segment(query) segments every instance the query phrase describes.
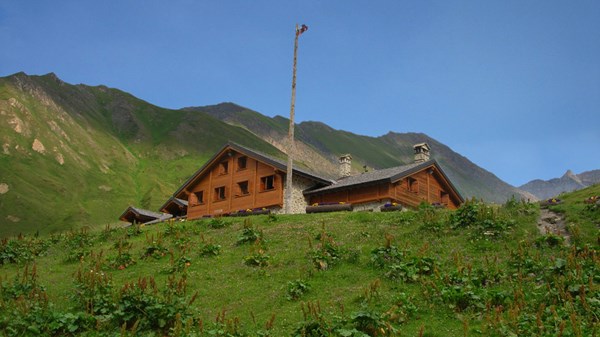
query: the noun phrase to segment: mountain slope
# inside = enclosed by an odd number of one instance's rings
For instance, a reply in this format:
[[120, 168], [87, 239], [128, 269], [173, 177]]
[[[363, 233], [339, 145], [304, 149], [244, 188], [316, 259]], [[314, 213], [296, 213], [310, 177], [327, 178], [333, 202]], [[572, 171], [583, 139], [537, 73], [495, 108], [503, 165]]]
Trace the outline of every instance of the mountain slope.
[[[279, 116], [272, 118], [231, 103], [178, 110], [165, 109], [151, 104], [122, 91], [104, 86], [73, 85], [63, 82], [55, 75], [34, 76], [18, 73], [0, 79], [0, 173], [0, 236], [35, 231], [49, 232], [84, 226], [94, 226], [116, 223], [119, 215], [129, 204], [156, 210], [185, 180], [226, 142], [232, 141], [280, 158], [285, 158], [288, 120]], [[338, 168], [337, 159], [340, 154], [350, 153], [354, 156], [353, 169], [356, 174], [364, 168], [384, 168], [412, 161], [412, 144], [425, 141], [431, 145], [434, 155], [465, 197], [475, 196], [490, 201], [502, 202], [518, 191], [437, 141], [423, 134], [412, 133], [402, 134], [392, 133], [379, 137], [368, 137], [333, 129], [320, 122], [305, 122], [297, 125], [297, 158], [298, 164], [330, 178], [336, 178]]]
[[[334, 178], [337, 173], [337, 159], [341, 154], [350, 153], [353, 157], [353, 165], [354, 173], [361, 172], [365, 167], [379, 169], [410, 163], [413, 159], [413, 144], [427, 142], [431, 147], [433, 157], [438, 160], [464, 197], [475, 197], [494, 202], [504, 202], [513, 195], [536, 200], [534, 196], [511, 186], [436, 140], [422, 133], [396, 133], [392, 132], [380, 137], [363, 136], [340, 130], [336, 130], [320, 122], [302, 122], [296, 126], [297, 147], [299, 154], [299, 160], [327, 175]], [[231, 103], [224, 103], [216, 105], [203, 107], [190, 107], [183, 110], [204, 112], [232, 125], [242, 126], [281, 150], [285, 151], [285, 144], [281, 141], [286, 138], [289, 120], [279, 116], [272, 118], [264, 116], [259, 113]]]
[[600, 183], [600, 170], [595, 170], [584, 172], [579, 174], [575, 174], [569, 169], [562, 177], [551, 179], [546, 181], [538, 179], [537, 180], [533, 180], [519, 187], [521, 189], [530, 192], [540, 199], [545, 199], [553, 197], [565, 192], [570, 192], [584, 188], [595, 184]]
[[49, 232], [84, 225], [115, 223], [118, 216], [129, 204], [155, 209], [210, 156], [227, 141], [235, 141], [274, 155], [283, 156], [275, 148], [245, 130], [224, 123], [204, 113], [176, 111], [157, 107], [118, 90], [100, 86], [71, 85], [63, 82], [53, 74], [34, 76], [20, 73], [0, 79], [0, 129], [2, 148], [0, 155], [0, 234], [13, 234], [38, 230]]

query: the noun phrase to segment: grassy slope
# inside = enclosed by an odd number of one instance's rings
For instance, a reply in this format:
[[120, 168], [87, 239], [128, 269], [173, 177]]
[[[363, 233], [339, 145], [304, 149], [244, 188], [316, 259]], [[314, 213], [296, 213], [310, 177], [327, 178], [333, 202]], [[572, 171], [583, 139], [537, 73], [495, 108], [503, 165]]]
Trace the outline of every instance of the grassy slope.
[[[1, 183], [9, 184], [9, 192], [0, 196], [0, 236], [39, 231], [46, 233], [84, 226], [103, 226], [108, 223], [116, 223], [119, 215], [129, 204], [156, 209], [192, 174], [216, 151], [228, 141], [234, 141], [270, 154], [281, 156], [280, 152], [248, 131], [226, 124], [201, 112], [184, 112], [156, 107], [121, 91], [100, 86], [71, 85], [61, 81], [52, 74], [41, 76], [16, 75], [0, 79], [0, 126], [2, 144], [7, 144], [9, 153], [0, 152]], [[31, 150], [34, 139], [40, 140], [46, 149], [44, 155]], [[10, 122], [15, 118], [21, 119], [23, 127], [19, 134]], [[64, 157], [64, 164], [60, 164], [56, 157], [59, 152]], [[11, 98], [17, 102], [17, 107], [12, 103]]]
[[[377, 294], [367, 306], [381, 312], [390, 309], [401, 292], [408, 294], [419, 311], [401, 326], [402, 335], [415, 336], [423, 326], [428, 336], [457, 336], [463, 333], [463, 319], [469, 321], [471, 335], [479, 335], [474, 332], [482, 323], [475, 311], [458, 314], [444, 305], [435, 304], [426, 298], [432, 295], [418, 283], [410, 283], [389, 280], [383, 277], [382, 272], [369, 265], [370, 253], [374, 248], [383, 246], [386, 234], [394, 236], [393, 244], [415, 255], [432, 257], [438, 262], [440, 273], [453, 271], [461, 265], [490, 268], [486, 262], [495, 259], [502, 266], [510, 259], [510, 252], [517, 250], [520, 242], [534, 239], [538, 234], [534, 224], [535, 214], [518, 218], [517, 226], [508, 237], [497, 242], [472, 241], [471, 230], [457, 230], [443, 229], [439, 232], [424, 231], [422, 214], [409, 212], [401, 214], [381, 213], [338, 213], [322, 215], [279, 216], [277, 221], [271, 222], [265, 215], [251, 218], [252, 224], [264, 232], [267, 254], [271, 256], [270, 265], [264, 268], [254, 268], [243, 265], [243, 258], [256, 250], [250, 245], [235, 245], [243, 226], [243, 219], [227, 219], [229, 225], [220, 229], [211, 229], [208, 220], [173, 225], [170, 230], [167, 224], [145, 227], [142, 235], [128, 239], [133, 245], [131, 252], [138, 263], [124, 270], [108, 270], [116, 285], [145, 276], [155, 276], [158, 284], [163, 285], [168, 275], [158, 272], [169, 266], [168, 258], [142, 260], [138, 258], [147, 245], [146, 237], [162, 235], [164, 244], [175, 252], [176, 258], [182, 254], [176, 247], [175, 242], [184, 238], [189, 240], [189, 247], [185, 255], [193, 260], [187, 272], [191, 294], [198, 290], [199, 298], [195, 303], [203, 320], [210, 322], [224, 309], [230, 318], [239, 317], [245, 329], [253, 329], [251, 314], [261, 326], [274, 313], [277, 317], [274, 332], [275, 337], [287, 335], [303, 320], [300, 305], [285, 298], [287, 282], [297, 279], [304, 279], [312, 288], [302, 301], [319, 301], [323, 312], [328, 317], [341, 314], [340, 307], [344, 306], [346, 314], [360, 310], [369, 285], [378, 279], [383, 280]], [[65, 275], [73, 275], [79, 264], [63, 262], [70, 251], [60, 243], [51, 248], [46, 257], [37, 258], [37, 267], [41, 284], [48, 285], [48, 293], [61, 309], [67, 309], [71, 304], [60, 299], [68, 298], [73, 288], [72, 283], [65, 281]], [[355, 250], [359, 257], [357, 262], [344, 262], [328, 271], [317, 271], [306, 255], [319, 242], [314, 238], [325, 229], [342, 248]], [[112, 231], [107, 241], [95, 241], [91, 249], [97, 252], [103, 251], [106, 257], [115, 257], [115, 242], [126, 237], [127, 231]], [[199, 257], [198, 252], [202, 239], [222, 246], [222, 254], [213, 258]], [[13, 265], [1, 267], [8, 280], [19, 268]], [[544, 256], [556, 252], [540, 251]], [[443, 220], [447, 215], [438, 214]]]
[[[450, 229], [449, 224], [451, 213], [443, 211], [412, 211], [401, 213], [343, 213], [279, 216], [274, 221], [266, 216], [255, 216], [246, 220], [264, 233], [264, 249], [270, 257], [269, 266], [260, 268], [243, 265], [244, 258], [258, 250], [255, 246], [236, 244], [244, 226], [244, 218], [225, 218], [226, 227], [213, 229], [209, 220], [141, 227], [141, 234], [131, 236], [132, 230], [111, 230], [95, 234], [91, 246], [85, 248], [104, 255], [109, 260], [117, 255], [115, 247], [120, 239], [132, 243], [129, 252], [138, 263], [121, 271], [106, 265], [105, 272], [110, 275], [117, 289], [121, 284], [152, 276], [162, 288], [169, 275], [161, 271], [170, 268], [168, 255], [158, 260], [139, 258], [151, 241], [162, 236], [162, 244], [173, 252], [175, 258], [186, 255], [192, 262], [186, 270], [190, 295], [197, 291], [199, 295], [193, 306], [207, 326], [225, 309], [228, 318], [240, 317], [242, 331], [253, 331], [262, 327], [272, 314], [277, 315], [272, 336], [288, 336], [303, 319], [300, 302], [286, 299], [287, 282], [300, 279], [311, 286], [311, 290], [300, 299], [305, 302], [318, 302], [327, 321], [343, 314], [347, 317], [365, 308], [380, 313], [386, 312], [407, 298], [417, 307], [416, 313], [405, 316], [406, 322], [391, 321], [404, 336], [417, 336], [423, 328], [426, 336], [474, 336], [485, 335], [486, 324], [501, 324], [520, 335], [534, 334], [537, 306], [522, 305], [516, 310], [513, 302], [523, 290], [523, 299], [528, 305], [544, 299], [548, 280], [566, 288], [570, 278], [552, 272], [559, 260], [566, 261], [569, 269], [578, 260], [572, 257], [574, 250], [545, 246], [536, 227], [537, 210], [535, 206], [518, 206], [506, 209], [486, 208], [487, 219], [512, 219], [512, 226], [504, 237], [489, 241], [475, 228]], [[482, 297], [479, 291], [507, 293], [503, 323], [490, 323], [488, 315], [493, 315], [497, 307], [488, 312], [484, 307], [469, 307], [461, 313], [440, 297], [438, 289], [449, 276], [467, 270], [483, 270], [486, 275], [500, 275], [500, 281], [472, 289]], [[68, 240], [60, 240], [52, 245], [45, 256], [36, 258], [39, 282], [46, 286], [50, 298], [57, 306], [57, 311], [69, 310], [75, 304], [68, 299], [73, 295], [73, 282], [68, 279], [80, 268], [78, 263], [65, 261], [72, 251]], [[435, 275], [424, 276], [417, 283], [390, 279], [370, 263], [373, 249], [384, 246], [385, 237], [393, 236], [392, 243], [411, 256], [433, 258], [437, 264]], [[599, 195], [599, 185], [589, 189], [561, 196], [566, 203], [554, 208], [564, 211], [569, 221], [576, 222], [582, 229], [577, 245], [591, 244], [591, 250], [597, 252], [600, 211], [590, 212], [581, 208], [581, 200], [590, 195]], [[355, 261], [346, 259], [328, 270], [318, 271], [307, 254], [320, 244], [316, 235], [326, 231], [341, 248], [355, 252]], [[221, 254], [215, 257], [199, 256], [200, 247], [206, 242], [221, 245]], [[4, 282], [21, 272], [24, 264], [0, 266]], [[587, 291], [590, 306], [593, 298], [600, 302], [600, 290], [592, 280]], [[567, 324], [566, 331], [574, 335], [569, 319], [558, 304], [557, 309]], [[551, 302], [561, 298], [555, 284], [550, 286]], [[84, 258], [84, 271], [99, 260]], [[511, 324], [511, 315], [519, 315], [519, 328]], [[376, 279], [381, 282], [375, 293], [368, 291]], [[550, 321], [553, 313], [548, 310], [541, 319]], [[600, 270], [596, 252], [595, 268], [590, 277]], [[521, 260], [523, 270], [519, 272], [513, 265]], [[547, 325], [549, 336], [554, 331]], [[78, 237], [75, 232], [66, 237]]]
[[562, 204], [550, 206], [550, 209], [565, 215], [567, 226], [571, 233], [573, 240], [578, 240], [583, 243], [594, 244], [600, 244], [600, 218], [598, 210], [600, 206], [595, 206], [584, 203], [585, 200], [593, 196], [600, 196], [600, 183], [586, 188], [569, 193], [561, 194], [558, 198], [564, 201]]

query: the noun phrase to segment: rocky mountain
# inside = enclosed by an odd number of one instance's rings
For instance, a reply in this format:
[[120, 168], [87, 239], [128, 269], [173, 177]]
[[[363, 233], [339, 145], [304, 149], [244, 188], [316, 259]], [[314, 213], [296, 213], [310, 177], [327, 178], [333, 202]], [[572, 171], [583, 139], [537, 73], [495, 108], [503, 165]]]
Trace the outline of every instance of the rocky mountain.
[[561, 177], [548, 180], [541, 180], [539, 179], [531, 181], [519, 187], [519, 188], [532, 194], [541, 199], [546, 199], [557, 196], [561, 193], [574, 191], [596, 184], [600, 183], [600, 170], [594, 170], [585, 172], [578, 174], [574, 174], [570, 169]]
[[[400, 133], [390, 132], [384, 136], [376, 137], [363, 136], [340, 130], [336, 130], [320, 122], [302, 122], [296, 126], [295, 133], [298, 141], [297, 146], [299, 160], [320, 173], [335, 177], [337, 170], [337, 159], [342, 154], [350, 153], [353, 158], [353, 168], [355, 173], [361, 172], [364, 168], [381, 169], [410, 163], [413, 159], [413, 144], [427, 142], [431, 148], [432, 155], [442, 166], [464, 196], [481, 198], [487, 201], [501, 203], [513, 195], [536, 201], [533, 195], [515, 188], [501, 180], [492, 173], [478, 166], [465, 157], [455, 152], [440, 142], [422, 133]], [[282, 141], [287, 135], [289, 120], [281, 116], [267, 117], [259, 113], [232, 103], [224, 103], [216, 105], [201, 107], [190, 107], [182, 110], [204, 112], [229, 124], [245, 128], [284, 152], [286, 144]]]
[[[55, 75], [31, 76], [23, 73], [0, 78], [0, 235], [1, 236], [34, 231], [50, 232], [85, 226], [101, 226], [118, 223], [117, 218], [129, 204], [155, 210], [192, 174], [226, 142], [232, 141], [277, 157], [286, 158], [283, 153], [289, 120], [279, 116], [271, 118], [231, 103], [177, 110], [158, 107], [117, 89], [101, 86], [73, 85], [62, 81]], [[512, 195], [522, 193], [434, 139], [419, 133], [390, 133], [380, 137], [367, 137], [332, 128], [320, 122], [304, 122], [297, 125], [298, 165], [329, 177], [337, 175], [337, 159], [340, 154], [352, 153], [354, 172], [360, 172], [364, 166], [371, 168], [384, 168], [412, 161], [412, 144], [425, 141], [430, 144], [434, 155], [465, 197], [475, 196], [490, 201], [502, 202]]]
[[156, 209], [200, 166], [220, 147], [229, 140], [234, 141], [273, 155], [283, 156], [279, 151], [246, 130], [226, 124], [204, 113], [164, 109], [138, 99], [122, 91], [101, 86], [72, 85], [62, 81], [53, 74], [34, 76], [19, 73], [0, 79], [0, 173], [0, 235], [37, 231], [49, 232], [84, 226], [114, 224], [123, 210], [130, 204], [149, 209]]

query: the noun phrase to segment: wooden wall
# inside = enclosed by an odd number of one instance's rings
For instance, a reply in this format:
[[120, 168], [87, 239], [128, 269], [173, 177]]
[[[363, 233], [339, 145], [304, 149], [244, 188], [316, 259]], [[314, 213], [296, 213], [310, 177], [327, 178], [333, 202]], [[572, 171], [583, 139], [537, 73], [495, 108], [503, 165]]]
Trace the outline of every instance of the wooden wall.
[[[272, 167], [248, 157], [246, 161], [246, 168], [240, 169], [238, 165], [238, 158], [246, 156], [232, 151], [230, 157], [227, 153], [215, 160], [212, 166], [207, 168], [196, 183], [190, 185], [187, 190], [188, 194], [188, 219], [193, 219], [208, 215], [218, 215], [241, 210], [269, 207], [283, 204], [283, 174]], [[274, 175], [274, 189], [261, 191], [261, 178]], [[225, 187], [225, 200], [218, 200], [215, 190], [219, 187]], [[238, 183], [248, 181], [248, 194], [242, 196]], [[203, 192], [203, 202], [199, 203], [194, 192]], [[223, 172], [222, 163], [227, 163], [227, 173]]]
[[335, 192], [311, 196], [310, 203], [343, 202], [356, 204], [369, 202], [380, 201], [388, 199], [406, 206], [417, 207], [421, 202], [434, 203], [440, 203], [445, 205], [451, 209], [455, 209], [459, 206], [459, 202], [451, 196], [442, 175], [433, 168], [429, 174], [430, 169], [426, 169], [394, 183], [389, 182], [371, 185], [364, 185]]
[[360, 203], [369, 202], [382, 199], [390, 198], [390, 191], [389, 184], [385, 183], [386, 184], [377, 184], [348, 189], [325, 194], [311, 196], [310, 200], [310, 204], [317, 203], [339, 202], [352, 203]]
[[443, 178], [438, 171], [432, 168], [421, 171], [399, 181], [393, 185], [393, 199], [407, 206], [416, 207], [422, 202], [426, 202], [430, 204], [437, 203], [443, 204], [450, 209], [457, 209], [458, 203], [450, 195], [448, 188], [444, 187]]

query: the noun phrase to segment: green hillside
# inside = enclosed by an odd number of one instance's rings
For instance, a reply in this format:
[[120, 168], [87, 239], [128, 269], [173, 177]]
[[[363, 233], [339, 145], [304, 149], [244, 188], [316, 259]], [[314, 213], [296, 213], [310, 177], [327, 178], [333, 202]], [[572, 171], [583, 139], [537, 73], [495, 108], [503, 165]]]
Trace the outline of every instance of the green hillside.
[[[0, 158], [0, 237], [20, 233], [49, 233], [62, 230], [116, 224], [118, 216], [129, 205], [155, 210], [194, 172], [229, 140], [283, 159], [286, 146], [288, 120], [279, 116], [272, 118], [231, 103], [177, 110], [158, 107], [119, 90], [101, 86], [73, 85], [63, 82], [56, 75], [32, 76], [19, 73], [0, 79], [0, 131], [2, 143]], [[500, 203], [521, 192], [469, 161], [438, 141], [419, 133], [392, 133], [374, 138], [333, 129], [319, 122], [305, 122], [297, 125], [296, 160], [298, 165], [327, 177], [336, 178], [338, 170], [337, 158], [341, 154], [352, 153], [354, 174], [361, 172], [364, 165], [371, 169], [395, 166], [412, 161], [412, 144], [428, 141], [433, 154], [462, 194]]]
[[[7, 336], [85, 335], [90, 336], [134, 335], [163, 336], [493, 336], [593, 336], [598, 334], [600, 305], [598, 231], [588, 234], [582, 229], [570, 247], [553, 234], [541, 236], [536, 224], [539, 213], [538, 205], [512, 201], [501, 207], [470, 201], [455, 212], [424, 206], [415, 211], [378, 213], [342, 213], [210, 219], [125, 228], [108, 228], [94, 232], [80, 230], [49, 236], [11, 238], [0, 243], [0, 330]], [[600, 222], [600, 208], [578, 209], [581, 198], [598, 191], [596, 186], [580, 195], [564, 195], [562, 207], [574, 231]], [[575, 222], [577, 215], [587, 220]]]
[[[591, 197], [596, 196], [600, 201], [600, 183], [577, 191], [560, 194], [558, 197], [563, 203], [549, 206], [550, 209], [565, 216], [565, 220], [567, 224], [567, 228], [575, 240], [596, 237], [600, 240], [600, 236], [598, 236], [600, 229], [600, 205], [587, 203], [585, 201]], [[600, 245], [600, 241], [596, 242]]]
[[267, 153], [282, 156], [278, 150], [247, 131], [224, 123], [206, 114], [164, 109], [150, 104], [121, 91], [101, 86], [69, 85], [53, 75], [31, 76], [20, 73], [0, 79], [0, 130], [3, 148], [0, 154], [0, 181], [7, 189], [0, 197], [0, 236], [21, 233], [48, 232], [84, 226], [103, 226], [109, 223], [116, 223], [119, 215], [129, 204], [156, 210], [199, 166], [228, 141], [235, 141]]

